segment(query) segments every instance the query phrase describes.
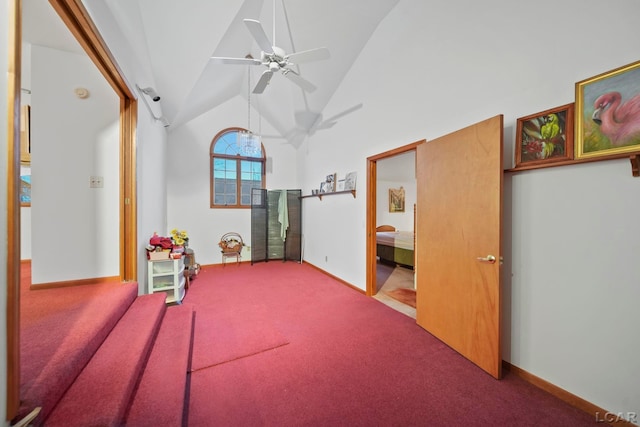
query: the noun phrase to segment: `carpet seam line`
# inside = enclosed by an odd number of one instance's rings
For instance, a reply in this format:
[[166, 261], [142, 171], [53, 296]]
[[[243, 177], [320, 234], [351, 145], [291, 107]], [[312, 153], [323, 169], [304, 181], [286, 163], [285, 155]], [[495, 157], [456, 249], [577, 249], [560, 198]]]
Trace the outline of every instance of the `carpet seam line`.
[[222, 365], [228, 363], [245, 358], [273, 350], [290, 344], [290, 341], [282, 344], [262, 350], [253, 353], [240, 356], [232, 359], [226, 360], [221, 362], [206, 366], [190, 370], [188, 373], [192, 373]]

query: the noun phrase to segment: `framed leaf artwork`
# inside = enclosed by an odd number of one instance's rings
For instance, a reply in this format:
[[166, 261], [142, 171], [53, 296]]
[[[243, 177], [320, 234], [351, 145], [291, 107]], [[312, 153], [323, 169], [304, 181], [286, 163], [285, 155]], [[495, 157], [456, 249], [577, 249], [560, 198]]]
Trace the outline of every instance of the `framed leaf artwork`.
[[529, 169], [548, 166], [554, 163], [573, 159], [574, 147], [574, 104], [571, 103], [517, 119], [515, 155], [515, 169]]

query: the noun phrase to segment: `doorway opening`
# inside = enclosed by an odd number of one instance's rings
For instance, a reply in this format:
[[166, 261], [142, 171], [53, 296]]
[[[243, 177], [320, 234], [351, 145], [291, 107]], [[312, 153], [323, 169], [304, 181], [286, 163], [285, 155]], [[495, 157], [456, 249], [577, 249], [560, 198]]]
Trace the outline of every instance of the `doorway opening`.
[[368, 158], [367, 217], [367, 295], [415, 319], [416, 315], [415, 302], [416, 295], [415, 278], [415, 207], [418, 191], [416, 153], [416, 147], [425, 141], [419, 141]]

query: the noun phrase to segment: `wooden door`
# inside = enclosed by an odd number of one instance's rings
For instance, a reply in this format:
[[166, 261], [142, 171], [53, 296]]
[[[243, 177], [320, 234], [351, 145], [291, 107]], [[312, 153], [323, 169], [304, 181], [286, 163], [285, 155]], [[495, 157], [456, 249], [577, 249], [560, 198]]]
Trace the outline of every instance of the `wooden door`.
[[501, 377], [500, 328], [501, 315], [500, 268], [501, 245], [503, 117], [501, 115], [420, 145], [417, 150], [418, 174], [417, 219], [417, 323], [465, 357], [496, 378]]

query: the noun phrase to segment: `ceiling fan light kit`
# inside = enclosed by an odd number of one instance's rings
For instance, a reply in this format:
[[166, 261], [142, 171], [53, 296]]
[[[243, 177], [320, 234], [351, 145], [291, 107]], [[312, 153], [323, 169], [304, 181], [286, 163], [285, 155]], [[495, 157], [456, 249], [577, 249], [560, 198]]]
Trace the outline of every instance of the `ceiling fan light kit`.
[[[251, 71], [249, 68], [247, 75], [248, 90], [247, 103], [247, 129], [238, 132], [236, 142], [240, 154], [247, 157], [261, 157], [262, 151], [261, 136], [251, 133]], [[257, 86], [261, 85], [260, 81], [264, 80], [265, 74], [270, 73], [267, 69], [263, 74]]]

